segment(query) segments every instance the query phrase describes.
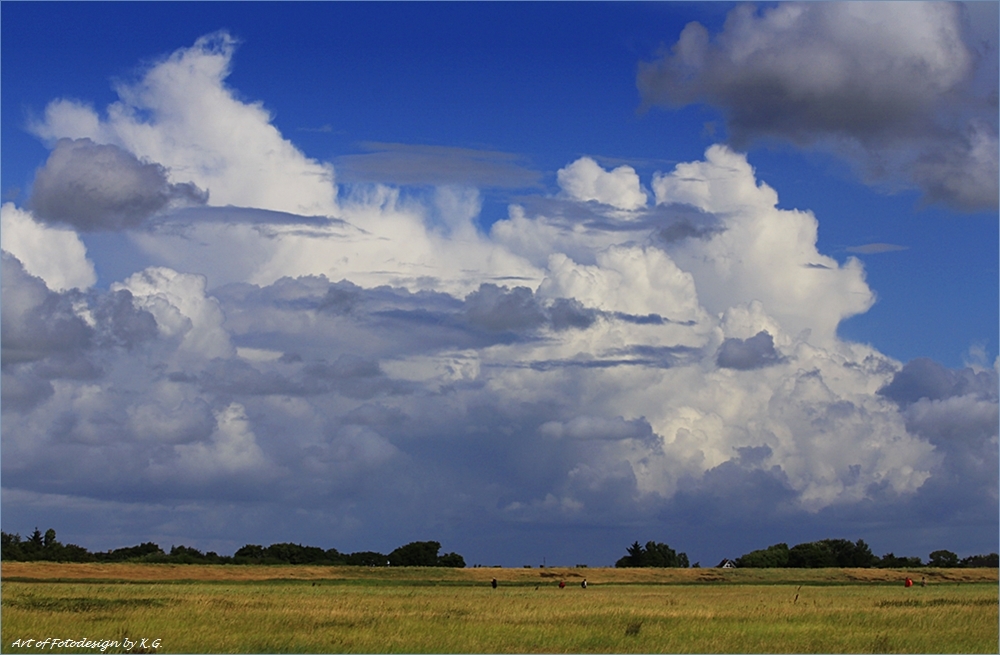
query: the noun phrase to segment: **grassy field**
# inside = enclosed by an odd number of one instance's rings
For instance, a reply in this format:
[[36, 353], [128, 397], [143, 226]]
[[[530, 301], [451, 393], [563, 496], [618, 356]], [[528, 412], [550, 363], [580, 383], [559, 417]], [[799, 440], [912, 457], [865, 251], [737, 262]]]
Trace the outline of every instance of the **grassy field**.
[[[998, 652], [998, 586], [996, 569], [841, 570], [431, 569], [372, 569], [353, 567], [270, 567], [5, 563], [2, 567], [2, 652], [40, 652], [36, 646], [11, 646], [18, 639], [113, 640], [105, 652], [149, 652], [158, 638], [158, 652], [577, 652], [963, 652]], [[48, 648], [56, 652], [99, 652], [93, 648]], [[910, 589], [901, 584], [907, 574], [918, 583]], [[496, 591], [489, 587], [492, 576], [501, 584]], [[579, 587], [584, 575], [589, 588]], [[137, 644], [126, 649], [126, 638]]]

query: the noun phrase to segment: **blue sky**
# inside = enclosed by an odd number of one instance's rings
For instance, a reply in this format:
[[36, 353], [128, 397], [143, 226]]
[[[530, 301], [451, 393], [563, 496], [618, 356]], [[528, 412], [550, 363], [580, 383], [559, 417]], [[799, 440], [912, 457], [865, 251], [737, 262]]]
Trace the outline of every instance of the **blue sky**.
[[3, 527], [12, 532], [52, 524], [63, 539], [102, 549], [150, 539], [230, 552], [248, 542], [298, 541], [348, 550], [389, 550], [409, 540], [435, 538], [473, 563], [611, 563], [636, 539], [664, 541], [703, 563], [779, 542], [831, 537], [866, 538], [876, 550], [924, 556], [940, 546], [971, 553], [997, 549], [997, 5], [745, 5], [726, 3], [66, 3], [4, 3], [0, 12], [4, 282]]

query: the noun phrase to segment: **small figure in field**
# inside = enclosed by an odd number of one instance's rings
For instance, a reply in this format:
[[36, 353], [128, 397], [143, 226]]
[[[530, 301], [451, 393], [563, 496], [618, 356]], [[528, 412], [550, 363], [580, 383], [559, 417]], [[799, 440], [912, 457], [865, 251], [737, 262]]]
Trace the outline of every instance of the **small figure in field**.
[[495, 589], [498, 587], [498, 583], [496, 577], [492, 578], [491, 585], [492, 588]]
[[586, 589], [587, 587], [587, 583], [586, 579], [583, 579], [581, 583], [581, 588]]
[[565, 581], [560, 580], [558, 587], [561, 589], [565, 588]]
[[920, 586], [922, 587], [926, 587], [926, 581], [924, 577], [921, 578]]
[[912, 579], [910, 577], [906, 577], [904, 584], [904, 586], [908, 588], [912, 587], [913, 583]]

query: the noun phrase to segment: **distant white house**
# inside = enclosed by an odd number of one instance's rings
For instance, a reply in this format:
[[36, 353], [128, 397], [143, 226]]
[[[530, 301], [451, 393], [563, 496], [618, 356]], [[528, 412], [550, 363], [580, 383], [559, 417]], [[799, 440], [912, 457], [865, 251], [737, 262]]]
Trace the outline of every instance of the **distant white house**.
[[716, 568], [723, 568], [728, 569], [737, 568], [736, 562], [727, 558], [721, 561]]

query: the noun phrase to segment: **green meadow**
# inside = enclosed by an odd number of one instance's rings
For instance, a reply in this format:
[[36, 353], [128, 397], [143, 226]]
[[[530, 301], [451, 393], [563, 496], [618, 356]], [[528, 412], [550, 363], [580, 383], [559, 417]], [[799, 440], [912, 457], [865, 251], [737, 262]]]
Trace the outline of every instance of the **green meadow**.
[[[108, 640], [105, 652], [155, 652], [166, 652], [211, 653], [293, 652], [444, 653], [545, 652], [860, 653], [880, 652], [959, 653], [998, 653], [998, 590], [996, 570], [933, 571], [745, 570], [620, 571], [612, 569], [368, 569], [352, 567], [221, 567], [141, 565], [104, 565], [4, 564], [1, 601], [3, 652], [40, 652], [36, 642], [26, 646], [23, 640]], [[99, 648], [43, 647], [44, 652], [99, 652]], [[907, 574], [919, 582], [911, 588], [901, 584]], [[500, 582], [494, 591], [488, 582], [493, 576]], [[585, 574], [589, 587], [579, 586]]]

